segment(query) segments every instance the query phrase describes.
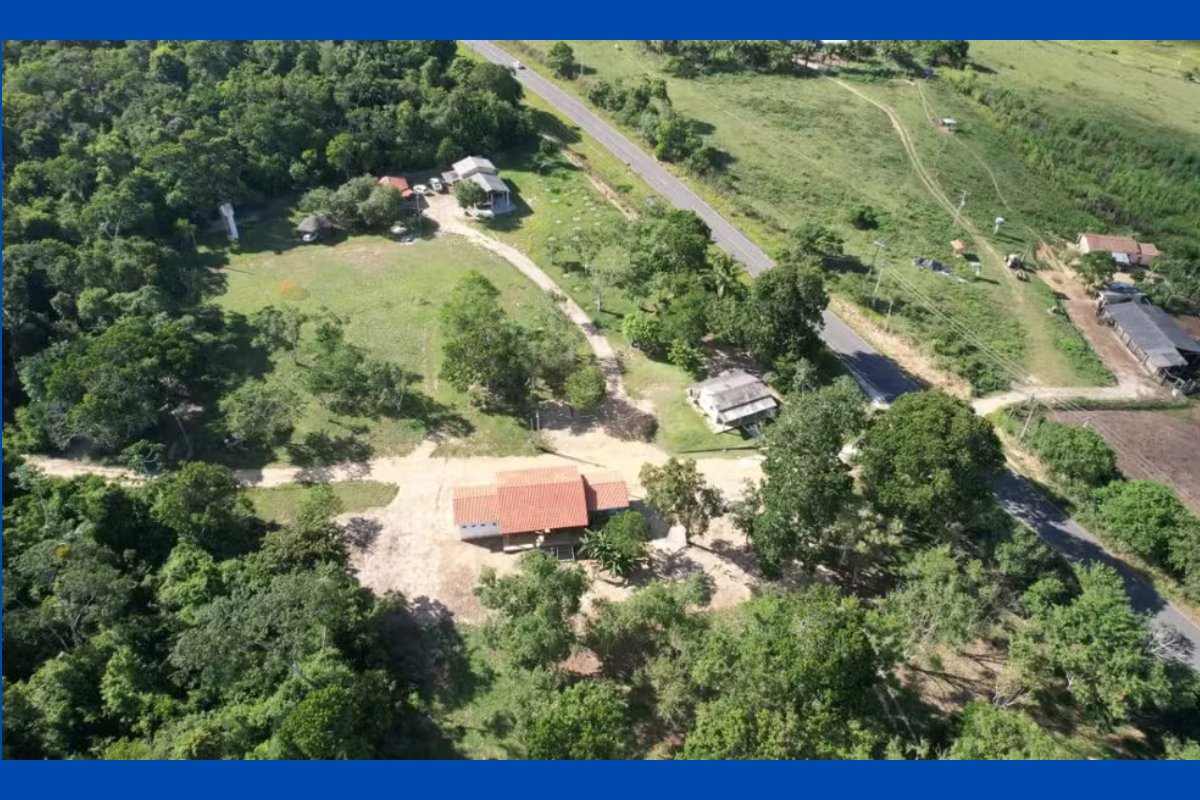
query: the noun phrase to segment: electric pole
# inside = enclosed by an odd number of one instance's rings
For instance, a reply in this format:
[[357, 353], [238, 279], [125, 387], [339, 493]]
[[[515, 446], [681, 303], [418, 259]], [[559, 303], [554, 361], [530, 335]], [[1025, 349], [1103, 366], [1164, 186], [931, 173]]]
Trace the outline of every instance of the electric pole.
[[965, 206], [967, 200], [968, 194], [967, 190], [963, 190], [958, 204], [954, 221], [954, 224], [958, 224], [960, 220], [962, 212]]
[[886, 248], [887, 244], [886, 240], [879, 238], [873, 242], [875, 248], [869, 268], [869, 275], [874, 269], [875, 263], [881, 250]]

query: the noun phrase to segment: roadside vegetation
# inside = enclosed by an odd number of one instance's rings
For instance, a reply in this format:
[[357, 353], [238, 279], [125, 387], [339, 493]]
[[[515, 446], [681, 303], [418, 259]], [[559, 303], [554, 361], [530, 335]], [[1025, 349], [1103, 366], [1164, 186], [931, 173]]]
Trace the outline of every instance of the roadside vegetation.
[[[1027, 283], [1010, 280], [1001, 258], [1013, 251], [1032, 261], [1039, 235], [1074, 235], [1091, 218], [1075, 209], [1069, 196], [1018, 158], [1003, 137], [942, 82], [927, 81], [920, 87], [878, 79], [869, 69], [846, 69], [844, 76], [861, 92], [893, 109], [905, 126], [922, 165], [954, 205], [968, 192], [964, 213], [991, 248], [980, 251], [954, 222], [954, 209], [942, 206], [915, 172], [887, 117], [867, 100], [854, 98], [845, 88], [801, 69], [803, 52], [792, 68], [727, 52], [712, 54], [700, 43], [571, 42], [576, 57], [585, 67], [582, 77], [561, 83], [584, 98], [600, 82], [662, 80], [674, 111], [702, 122], [706, 144], [728, 155], [716, 174], [682, 173], [705, 198], [769, 249], [783, 248], [792, 229], [807, 223], [824, 225], [843, 238], [846, 258], [841, 265], [830, 264], [830, 289], [862, 305], [869, 316], [915, 343], [940, 365], [967, 378], [979, 394], [1008, 387], [1014, 378], [996, 367], [985, 351], [994, 350], [1015, 363], [1017, 371], [1054, 385], [1104, 385], [1112, 379], [1067, 319], [1045, 313], [1054, 303], [1036, 279]], [[916, 269], [908, 262], [919, 255], [947, 263], [960, 281]], [[964, 261], [952, 257], [949, 241], [966, 237], [970, 255], [983, 264], [979, 281]], [[953, 116], [961, 122], [954, 136], [933, 127], [930, 116]], [[641, 136], [636, 125], [594, 106], [635, 137]], [[872, 264], [891, 267], [876, 292]], [[523, 53], [533, 61], [545, 44], [523, 42]], [[959, 59], [941, 52], [928, 55], [942, 68]], [[996, 215], [1010, 220], [997, 236], [990, 235]], [[896, 61], [888, 60], [886, 75], [903, 73]], [[696, 63], [696, 69], [677, 69], [681, 57]], [[858, 223], [852, 221], [865, 205], [870, 213]], [[811, 53], [813, 65], [830, 54]], [[886, 241], [887, 249], [877, 251], [876, 240]]]
[[1072, 515], [1103, 539], [1105, 544], [1147, 571], [1166, 594], [1179, 598], [1193, 608], [1200, 606], [1200, 519], [1185, 506], [1172, 488], [1155, 480], [1128, 480], [1117, 468], [1116, 454], [1100, 434], [1086, 427], [1056, 421], [1038, 414], [1027, 420], [1027, 410], [1009, 410], [996, 415], [1012, 446], [1031, 452], [1042, 465], [1054, 491], [1069, 504]]
[[[304, 501], [311, 493], [310, 488], [302, 485], [290, 485], [265, 487], [255, 486], [244, 491], [251, 501], [257, 516], [269, 523], [284, 525], [295, 524]], [[394, 485], [368, 480], [357, 480], [329, 484], [329, 488], [340, 503], [342, 513], [358, 512], [386, 505], [393, 499], [397, 490]]]

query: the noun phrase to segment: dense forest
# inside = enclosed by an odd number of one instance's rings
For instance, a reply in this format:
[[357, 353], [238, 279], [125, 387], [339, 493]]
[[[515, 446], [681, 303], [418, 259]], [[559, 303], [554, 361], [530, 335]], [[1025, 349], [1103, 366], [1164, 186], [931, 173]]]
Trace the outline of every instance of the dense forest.
[[99, 452], [144, 451], [163, 439], [163, 430], [245, 380], [234, 368], [260, 332], [245, 320], [227, 317], [207, 300], [221, 288], [212, 255], [195, 253], [196, 236], [213, 226], [223, 201], [251, 208], [267, 200], [337, 183], [365, 173], [380, 175], [449, 162], [471, 152], [492, 152], [532, 138], [532, 119], [520, 102], [521, 88], [504, 68], [459, 59], [453, 41], [335, 42], [145, 42], [5, 42], [3, 54], [3, 225], [4, 416], [10, 444], [26, 450], [47, 450], [86, 438]]
[[[540, 550], [521, 556], [516, 573], [500, 576], [485, 569], [474, 592], [490, 616], [481, 628], [425, 621], [402, 596], [372, 597], [347, 568], [358, 531], [334, 520], [342, 509], [327, 485], [310, 488], [292, 524], [268, 524], [256, 518], [227, 468], [196, 462], [137, 486], [43, 477], [6, 455], [3, 557], [3, 713], [5, 758], [403, 758], [462, 756], [464, 736], [484, 736], [510, 758], [967, 758], [1194, 757], [1199, 683], [1194, 672], [1167, 657], [1165, 634], [1131, 609], [1119, 576], [1107, 566], [1069, 568], [994, 506], [987, 487], [1003, 456], [991, 427], [963, 402], [935, 392], [911, 394], [871, 420], [854, 384], [843, 379], [791, 402], [769, 436], [764, 478], [731, 510], [765, 576], [787, 579], [733, 610], [708, 612], [711, 588], [704, 576], [643, 583], [624, 601], [598, 600], [585, 616], [582, 599], [594, 578]], [[722, 501], [687, 461], [642, 470], [649, 508], [699, 536]], [[989, 689], [955, 711], [933, 704], [916, 686], [950, 673], [948, 662], [967, 652], [996, 669]], [[617, 516], [584, 544], [614, 576], [625, 561], [600, 547], [625, 547], [631, 563], [645, 557], [645, 527], [636, 511]], [[858, 477], [836, 455], [850, 438], [859, 442]], [[914, 492], [916, 476], [933, 476]]]

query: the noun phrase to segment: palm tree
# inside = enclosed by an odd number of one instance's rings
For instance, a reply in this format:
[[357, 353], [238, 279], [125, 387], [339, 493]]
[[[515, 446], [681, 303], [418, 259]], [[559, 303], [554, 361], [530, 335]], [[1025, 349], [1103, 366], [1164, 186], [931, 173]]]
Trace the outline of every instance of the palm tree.
[[718, 253], [711, 259], [708, 272], [705, 276], [705, 282], [708, 288], [716, 294], [718, 298], [723, 299], [728, 296], [737, 298], [743, 295], [745, 291], [745, 285], [742, 281], [744, 271], [741, 265], [726, 253]]

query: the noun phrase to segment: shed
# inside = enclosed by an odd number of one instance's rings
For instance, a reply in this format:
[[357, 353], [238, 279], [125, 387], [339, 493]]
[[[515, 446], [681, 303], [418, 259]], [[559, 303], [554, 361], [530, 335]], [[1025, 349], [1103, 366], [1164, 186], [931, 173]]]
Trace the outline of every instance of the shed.
[[951, 240], [951, 246], [956, 256], [963, 256], [966, 250], [966, 244], [961, 239]]
[[1143, 366], [1158, 378], [1182, 384], [1187, 383], [1193, 387], [1200, 376], [1200, 344], [1178, 326], [1164, 310], [1149, 302], [1138, 292], [1122, 303], [1120, 293], [1110, 291], [1103, 298], [1113, 297], [1102, 305], [1101, 314], [1112, 323], [1119, 337]]
[[311, 235], [318, 234], [333, 229], [334, 225], [330, 219], [324, 215], [316, 214], [309, 215], [302, 219], [296, 227], [296, 231], [302, 234]]
[[378, 183], [384, 186], [388, 186], [397, 190], [403, 198], [410, 198], [414, 196], [414, 192], [411, 188], [407, 179], [397, 176], [384, 176], [379, 178]]
[[490, 210], [494, 214], [502, 214], [513, 210], [510, 191], [506, 183], [496, 175], [489, 173], [477, 172], [470, 176], [469, 180], [482, 188], [487, 194], [487, 201], [480, 204], [477, 208]]
[[942, 118], [938, 120], [938, 125], [948, 131], [952, 132], [956, 131], [958, 123], [954, 118]]

